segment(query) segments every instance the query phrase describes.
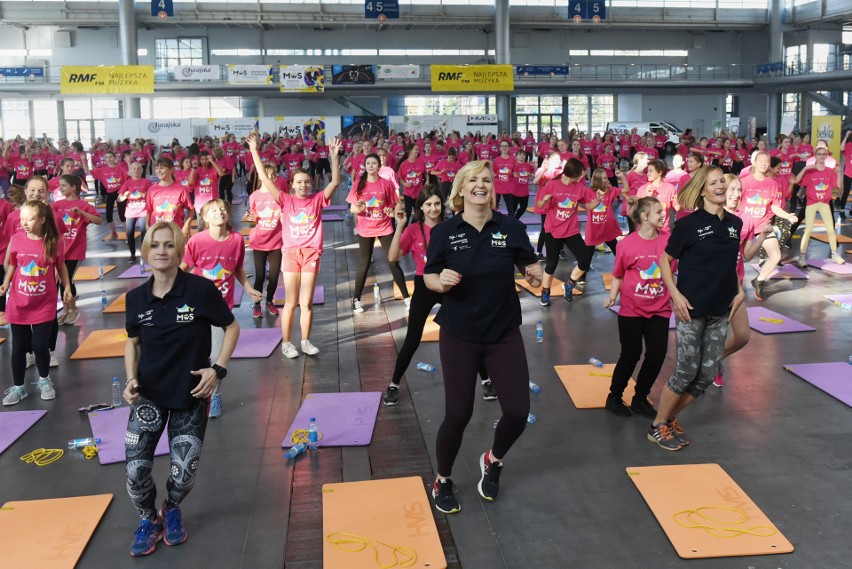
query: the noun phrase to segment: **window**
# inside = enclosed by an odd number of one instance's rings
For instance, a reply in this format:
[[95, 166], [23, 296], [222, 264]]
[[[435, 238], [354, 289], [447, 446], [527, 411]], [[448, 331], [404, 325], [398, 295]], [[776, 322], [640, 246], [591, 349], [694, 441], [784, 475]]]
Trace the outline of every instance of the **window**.
[[179, 38], [175, 39], [155, 39], [155, 68], [158, 70], [169, 70], [179, 65], [200, 65], [204, 64], [204, 55], [203, 38]]
[[148, 119], [153, 118], [227, 118], [249, 116], [257, 116], [259, 112], [259, 103], [257, 98], [225, 97], [208, 98], [204, 97], [164, 98], [142, 98], [140, 104], [142, 118]]
[[441, 97], [407, 96], [405, 100], [405, 114], [411, 116], [434, 115], [473, 115], [493, 113], [496, 109], [496, 101], [495, 97], [470, 96], [466, 97]]
[[26, 138], [31, 136], [31, 127], [29, 109], [29, 101], [25, 100], [19, 100], [5, 99], [0, 102], [0, 114], [2, 114], [2, 121], [3, 135], [6, 139], [18, 136]]
[[789, 72], [793, 74], [798, 74], [804, 72], [807, 60], [807, 45], [801, 45], [799, 46], [794, 46], [786, 47], [784, 57], [786, 66]]
[[590, 97], [591, 113], [591, 124], [588, 132], [595, 133], [603, 133], [606, 129], [606, 125], [614, 120], [614, 97], [611, 95], [599, 95]]
[[796, 123], [798, 120], [800, 104], [800, 95], [797, 93], [785, 93], [783, 97], [783, 104], [782, 117], [792, 117]]
[[36, 136], [40, 138], [44, 134], [55, 143], [59, 136], [57, 105], [56, 99], [37, 99], [33, 100], [34, 116], [34, 129]]

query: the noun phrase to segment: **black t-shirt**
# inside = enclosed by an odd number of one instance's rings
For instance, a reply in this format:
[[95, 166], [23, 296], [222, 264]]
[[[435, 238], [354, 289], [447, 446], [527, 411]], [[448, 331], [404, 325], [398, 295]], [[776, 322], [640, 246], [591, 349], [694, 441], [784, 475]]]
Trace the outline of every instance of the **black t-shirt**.
[[189, 372], [210, 366], [211, 326], [227, 327], [234, 321], [234, 317], [214, 283], [206, 278], [186, 273], [179, 270], [171, 290], [161, 299], [152, 295], [153, 278], [128, 293], [126, 299], [126, 330], [130, 338], [140, 338], [141, 348], [137, 378], [141, 395], [168, 409], [190, 409], [196, 400], [189, 392], [200, 382], [200, 376], [194, 376]]
[[690, 312], [691, 317], [720, 316], [726, 314], [738, 290], [738, 278], [736, 270], [743, 222], [739, 217], [726, 211], [721, 219], [702, 208], [679, 220], [674, 227], [666, 248], [666, 253], [678, 260], [677, 288], [694, 308]]
[[480, 343], [490, 343], [499, 339], [507, 332], [520, 326], [522, 319], [519, 299], [515, 289], [515, 265], [521, 270], [538, 261], [523, 224], [514, 218], [495, 211], [481, 232], [463, 220], [460, 214], [434, 227], [431, 232], [424, 273], [439, 274], [445, 267], [462, 275], [461, 282], [445, 293], [436, 320], [443, 331], [464, 340]]

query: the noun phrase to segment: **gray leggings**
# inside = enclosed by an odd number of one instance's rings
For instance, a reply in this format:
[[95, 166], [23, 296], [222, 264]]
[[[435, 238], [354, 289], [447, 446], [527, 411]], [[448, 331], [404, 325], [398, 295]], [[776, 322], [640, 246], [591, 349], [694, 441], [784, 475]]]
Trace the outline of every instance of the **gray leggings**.
[[159, 440], [167, 424], [171, 461], [170, 474], [166, 484], [167, 498], [170, 507], [178, 506], [193, 488], [207, 424], [208, 399], [197, 399], [190, 410], [173, 410], [167, 409], [141, 396], [135, 405], [131, 406], [125, 441], [127, 462], [126, 463], [127, 491], [141, 518], [152, 520], [157, 518], [156, 487], [152, 475], [154, 453]]
[[678, 394], [687, 393], [695, 397], [701, 396], [713, 381], [722, 358], [728, 330], [728, 314], [721, 316], [708, 316], [700, 318], [692, 318], [690, 322], [683, 321], [678, 318], [676, 322], [676, 349], [677, 363], [676, 370], [667, 383], [668, 388]]

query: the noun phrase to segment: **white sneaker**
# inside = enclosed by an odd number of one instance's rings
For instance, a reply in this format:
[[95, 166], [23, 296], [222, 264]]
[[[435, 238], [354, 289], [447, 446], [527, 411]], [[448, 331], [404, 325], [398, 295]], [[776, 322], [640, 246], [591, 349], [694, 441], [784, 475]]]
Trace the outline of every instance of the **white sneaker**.
[[303, 353], [307, 355], [315, 355], [321, 351], [309, 341], [311, 340], [303, 340], [301, 343], [301, 348]]
[[288, 358], [293, 359], [298, 358], [299, 354], [295, 346], [290, 342], [283, 342], [281, 349], [282, 354]]
[[41, 393], [41, 400], [50, 400], [54, 399], [56, 395], [53, 383], [51, 377], [45, 378], [40, 378], [37, 384], [38, 388]]
[[54, 351], [50, 351], [50, 358], [49, 367], [58, 367], [59, 364]]
[[29, 368], [34, 366], [36, 362], [35, 358], [34, 353], [31, 352], [26, 354], [26, 368], [29, 369]]
[[[66, 325], [73, 325], [78, 319], [80, 315], [79, 310], [71, 310], [66, 316], [64, 323]], [[64, 324], [61, 321], [60, 324]]]
[[25, 386], [13, 386], [4, 391], [5, 396], [2, 402], [3, 406], [9, 406], [17, 404], [28, 396]]
[[404, 300], [406, 315], [408, 315], [410, 311], [411, 302], [411, 298], [409, 297], [404, 299]]
[[807, 268], [807, 262], [804, 256], [800, 255], [796, 260], [796, 264], [801, 268]]
[[837, 253], [833, 253], [831, 257], [831, 261], [836, 264], [840, 265], [845, 264], [845, 260], [839, 255]]
[[354, 313], [360, 313], [364, 312], [364, 308], [363, 305], [360, 300], [354, 299], [353, 298], [352, 309]]

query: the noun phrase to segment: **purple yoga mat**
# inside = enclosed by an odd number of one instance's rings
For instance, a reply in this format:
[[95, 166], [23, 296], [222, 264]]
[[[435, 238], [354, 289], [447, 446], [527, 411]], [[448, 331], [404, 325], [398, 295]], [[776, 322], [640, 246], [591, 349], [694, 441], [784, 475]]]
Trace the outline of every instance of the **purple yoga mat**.
[[[324, 285], [316, 285], [314, 290], [313, 305], [319, 305], [324, 304]], [[284, 303], [285, 295], [285, 289], [283, 285], [279, 285], [276, 291], [273, 301], [276, 305], [281, 305]]]
[[243, 327], [240, 331], [240, 336], [233, 354], [231, 358], [265, 358], [271, 355], [282, 339], [282, 333], [280, 327], [276, 326], [271, 328], [251, 328]]
[[[778, 313], [762, 307], [748, 307], [749, 326], [753, 329], [763, 334], [772, 334], [809, 331], [814, 331], [815, 329], [802, 323]], [[769, 321], [760, 320], [760, 318], [767, 318], [784, 320], [781, 324]]]
[[[89, 413], [88, 415], [93, 438], [101, 438], [102, 442], [98, 446], [98, 459], [102, 465], [117, 463], [126, 461], [125, 446], [125, 437], [130, 409], [127, 405], [114, 409]], [[169, 454], [167, 431], [165, 429], [155, 449], [155, 457]]]
[[349, 209], [349, 205], [329, 205], [325, 207], [324, 206], [323, 211], [345, 211]]
[[837, 264], [828, 259], [809, 259], [807, 262], [809, 266], [817, 268], [830, 273], [842, 275], [848, 275], [852, 274], [852, 263]]
[[35, 410], [31, 411], [12, 411], [0, 412], [0, 455], [8, 448], [37, 422], [46, 415], [47, 411], [43, 410]]
[[[797, 267], [791, 263], [787, 263], [782, 267], [778, 267], [769, 275], [768, 279], [809, 279], [808, 275], [806, 274]], [[751, 266], [755, 271], [760, 272], [760, 268], [758, 263], [752, 263]]]
[[339, 215], [335, 214], [322, 214], [322, 221], [334, 222], [343, 221], [343, 217]]
[[145, 267], [149, 269], [143, 273], [138, 264], [135, 264], [122, 273], [116, 278], [121, 279], [129, 279], [142, 278], [146, 279], [151, 276], [150, 267]]
[[796, 364], [783, 365], [784, 369], [796, 375], [831, 396], [852, 407], [852, 366], [845, 362], [828, 362], [826, 363]]
[[520, 221], [526, 225], [542, 225], [541, 217], [538, 215], [526, 213], [520, 218]]
[[244, 291], [243, 287], [239, 282], [235, 281], [234, 296], [234, 305], [236, 306], [240, 305], [243, 297]]
[[[669, 329], [674, 329], [676, 326], [676, 317], [674, 313], [670, 316], [669, 323]], [[614, 305], [608, 308], [616, 314], [620, 313], [620, 305]]]
[[295, 430], [308, 428], [310, 417], [316, 418], [317, 427], [322, 436], [318, 446], [359, 446], [370, 445], [382, 392], [348, 392], [346, 393], [315, 393], [306, 396], [282, 443], [282, 448], [292, 447], [291, 436]]
[[825, 297], [833, 302], [842, 304], [845, 303], [852, 304], [852, 294], [839, 294], [835, 295], [825, 295]]

